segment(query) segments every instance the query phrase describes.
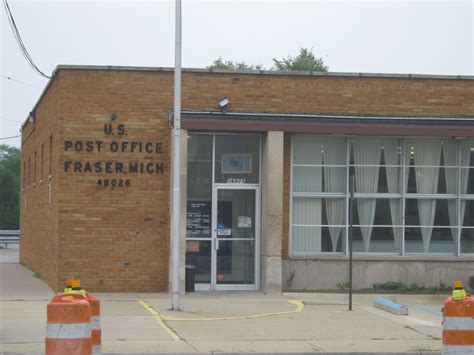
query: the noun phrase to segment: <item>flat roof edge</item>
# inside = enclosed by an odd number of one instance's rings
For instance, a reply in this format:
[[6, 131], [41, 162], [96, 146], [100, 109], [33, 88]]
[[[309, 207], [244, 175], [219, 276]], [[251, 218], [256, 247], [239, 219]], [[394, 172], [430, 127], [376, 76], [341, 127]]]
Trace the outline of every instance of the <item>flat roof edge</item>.
[[319, 120], [336, 121], [367, 121], [376, 122], [409, 123], [424, 123], [451, 124], [461, 123], [469, 125], [474, 125], [474, 117], [446, 117], [424, 116], [381, 116], [359, 115], [334, 115], [318, 114], [296, 113], [274, 113], [252, 112], [235, 112], [207, 111], [187, 110], [183, 109], [182, 112], [183, 117], [198, 117], [204, 119], [229, 119], [252, 120], [252, 119], [266, 121], [274, 120], [277, 121], [315, 121]]
[[[326, 72], [290, 71], [286, 72], [265, 70], [228, 70], [218, 69], [196, 68], [182, 68], [182, 72], [199, 73], [237, 74], [246, 75], [275, 75], [298, 76], [338, 77], [356, 77], [379, 78], [419, 79], [455, 80], [474, 80], [474, 76], [468, 75], [446, 75], [424, 74], [371, 73], [357, 72]], [[164, 72], [174, 72], [174, 68], [170, 67], [157, 67], [135, 66], [116, 66], [110, 65], [106, 66], [96, 65], [58, 65], [55, 71], [60, 70], [81, 70], [126, 71]]]

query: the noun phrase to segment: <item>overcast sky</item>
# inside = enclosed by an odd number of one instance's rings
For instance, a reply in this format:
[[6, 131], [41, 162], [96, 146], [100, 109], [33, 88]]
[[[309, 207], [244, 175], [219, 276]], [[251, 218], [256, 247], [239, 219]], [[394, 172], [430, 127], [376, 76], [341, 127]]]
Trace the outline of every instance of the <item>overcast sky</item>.
[[[300, 47], [312, 48], [334, 72], [408, 73], [474, 75], [473, 24], [474, 9], [472, 1], [306, 1], [213, 1], [183, 0], [183, 67], [206, 67], [218, 57], [271, 67], [273, 57], [281, 58], [296, 53]], [[10, 7], [25, 44], [38, 67], [50, 76], [57, 64], [149, 66], [174, 66], [174, 1], [119, 2], [115, 1], [9, 1]], [[0, 138], [18, 135], [20, 126], [38, 99], [47, 81], [31, 70], [19, 51], [8, 23], [5, 11], [2, 7], [0, 18], [1, 53], [0, 62]], [[0, 141], [20, 147], [20, 138]]]

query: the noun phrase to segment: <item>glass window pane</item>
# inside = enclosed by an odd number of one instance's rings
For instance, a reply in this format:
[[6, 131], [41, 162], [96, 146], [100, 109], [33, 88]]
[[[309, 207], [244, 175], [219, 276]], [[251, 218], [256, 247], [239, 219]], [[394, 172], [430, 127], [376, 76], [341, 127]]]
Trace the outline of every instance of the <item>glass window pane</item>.
[[188, 152], [187, 175], [187, 203], [186, 234], [188, 238], [211, 238], [211, 205], [212, 193], [212, 135], [207, 135], [191, 134], [188, 138]]
[[313, 135], [295, 135], [293, 138], [293, 164], [309, 164], [322, 165], [322, 143], [321, 136]]
[[[390, 227], [373, 227], [371, 230], [371, 236], [368, 253], [395, 253], [399, 254], [401, 251], [402, 227], [398, 227], [394, 228]], [[355, 253], [360, 252], [367, 252], [365, 246], [363, 236], [366, 232], [363, 227], [353, 227], [353, 250]]]
[[406, 227], [405, 230], [405, 249], [406, 253], [418, 253], [416, 254], [425, 253], [450, 254], [456, 254], [456, 247], [451, 228]]
[[259, 183], [260, 136], [256, 135], [216, 135], [215, 138], [215, 183]]
[[308, 227], [292, 226], [292, 255], [312, 255], [324, 252], [335, 253], [341, 253], [345, 244], [346, 228], [342, 226], [338, 227], [327, 227], [323, 226], [313, 227]]
[[323, 192], [322, 169], [322, 167], [295, 166], [293, 169], [293, 192]]
[[251, 189], [246, 190], [228, 189], [219, 189], [217, 199], [217, 234], [218, 238], [255, 238], [255, 230], [256, 226], [255, 219], [256, 214], [255, 207], [255, 190]]
[[441, 161], [442, 139], [434, 139], [414, 138], [412, 139], [406, 139], [406, 159], [407, 163], [410, 162], [410, 165], [423, 166], [439, 166]]
[[347, 184], [346, 167], [332, 167], [324, 166], [323, 169], [324, 176], [323, 181], [323, 188], [324, 192], [331, 193], [347, 193]]
[[474, 200], [462, 200], [461, 203], [461, 217], [463, 221], [462, 225], [468, 227], [468, 226], [473, 227], [474, 227]]
[[459, 168], [448, 168], [440, 167], [439, 177], [438, 188], [437, 192], [441, 194], [458, 194], [459, 178]]
[[322, 216], [323, 212], [322, 205], [322, 199], [318, 198], [293, 198], [293, 209], [292, 216], [293, 224], [312, 225], [322, 225]]
[[461, 147], [462, 155], [463, 165], [469, 165], [470, 167], [474, 167], [474, 139], [470, 138], [461, 143]]
[[402, 167], [392, 167], [380, 166], [379, 171], [378, 184], [377, 193], [401, 193], [402, 169]]
[[186, 240], [186, 265], [195, 266], [195, 283], [202, 283], [209, 284], [211, 281], [211, 241]]
[[405, 208], [405, 225], [410, 226], [451, 226], [449, 225], [457, 226], [457, 200], [453, 199], [452, 200], [442, 199], [406, 199]]
[[255, 247], [253, 241], [244, 241], [220, 240], [219, 244], [219, 248], [217, 252], [217, 270], [216, 280], [217, 284], [255, 284]]
[[188, 199], [196, 200], [200, 198], [210, 200], [212, 189], [212, 135], [204, 135], [192, 134], [188, 136], [188, 152], [187, 175], [187, 191]]
[[461, 253], [466, 254], [474, 254], [474, 228], [464, 228], [462, 229], [461, 238]]
[[[353, 221], [354, 225], [402, 225], [401, 216], [401, 199], [380, 199], [358, 198], [355, 199]], [[371, 219], [373, 213], [373, 221]]]
[[461, 171], [461, 194], [474, 194], [474, 168], [462, 168]]
[[433, 194], [440, 193], [445, 194], [447, 193], [456, 194], [458, 187], [458, 168], [428, 167], [415, 167], [411, 166], [408, 170], [407, 193], [428, 194]]

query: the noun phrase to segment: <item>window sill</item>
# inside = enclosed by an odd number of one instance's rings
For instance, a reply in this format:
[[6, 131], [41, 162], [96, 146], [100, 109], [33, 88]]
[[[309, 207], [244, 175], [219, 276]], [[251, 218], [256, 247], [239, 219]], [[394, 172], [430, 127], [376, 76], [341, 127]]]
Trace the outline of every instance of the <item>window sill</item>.
[[[467, 261], [474, 262], [474, 255], [468, 255], [468, 254], [459, 256], [449, 255], [405, 255], [407, 256], [384, 254], [386, 255], [381, 254], [377, 255], [353, 255], [353, 261], [402, 261], [400, 262], [408, 261], [418, 261], [455, 262], [465, 262]], [[314, 260], [337, 261], [348, 261], [350, 256], [342, 255], [320, 255], [318, 256], [289, 256], [287, 260]]]

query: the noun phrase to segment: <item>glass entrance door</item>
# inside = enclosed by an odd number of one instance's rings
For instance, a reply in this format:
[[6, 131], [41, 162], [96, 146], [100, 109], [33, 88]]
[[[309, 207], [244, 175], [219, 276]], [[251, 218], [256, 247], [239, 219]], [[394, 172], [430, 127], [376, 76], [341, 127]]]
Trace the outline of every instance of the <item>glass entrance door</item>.
[[256, 273], [257, 267], [256, 262], [258, 235], [259, 228], [258, 221], [258, 195], [256, 187], [245, 188], [241, 185], [237, 186], [215, 187], [215, 197], [216, 195], [213, 217], [213, 257], [213, 285], [215, 290], [257, 290]]
[[261, 136], [253, 134], [196, 134], [188, 134], [186, 229], [186, 287], [189, 291], [236, 290], [259, 290], [259, 281], [260, 185], [260, 166]]

